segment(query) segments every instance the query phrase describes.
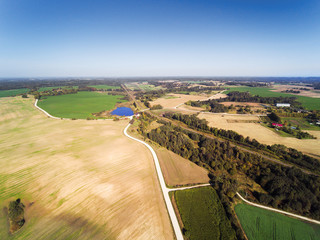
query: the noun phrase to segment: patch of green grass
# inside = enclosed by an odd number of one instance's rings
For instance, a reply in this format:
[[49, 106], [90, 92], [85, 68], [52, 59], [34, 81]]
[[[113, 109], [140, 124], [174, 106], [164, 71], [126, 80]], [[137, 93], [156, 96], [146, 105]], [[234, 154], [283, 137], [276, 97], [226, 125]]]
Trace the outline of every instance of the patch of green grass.
[[124, 102], [127, 100], [120, 99], [124, 97], [120, 95], [109, 95], [104, 93], [92, 92], [79, 92], [75, 94], [60, 95], [56, 96], [49, 96], [43, 99], [38, 102], [38, 106], [54, 116], [64, 118], [70, 118], [85, 119], [88, 117], [93, 117], [92, 113], [95, 113], [106, 110], [110, 110], [114, 108], [117, 102]]
[[297, 126], [302, 130], [314, 130], [319, 131], [320, 129], [320, 127], [319, 126], [311, 125], [305, 118], [287, 117], [281, 117], [281, 118], [283, 122], [286, 121], [289, 123], [291, 123], [292, 126]]
[[15, 96], [21, 94], [26, 93], [30, 90], [27, 88], [22, 88], [24, 89], [20, 89], [4, 90], [0, 90], [0, 97], [6, 97]]
[[230, 222], [227, 217], [225, 211], [215, 190], [211, 187], [201, 187], [186, 190], [176, 191], [174, 193], [175, 198], [184, 226], [184, 234], [187, 239], [235, 239], [235, 233], [231, 226]]
[[105, 90], [114, 89], [120, 89], [120, 86], [116, 86], [104, 85], [91, 85], [88, 87], [93, 87], [100, 90], [101, 89]]
[[320, 239], [320, 226], [315, 224], [311, 224], [295, 219], [270, 211], [252, 206], [244, 204], [238, 204], [235, 208], [236, 213], [245, 232], [249, 240], [285, 239], [310, 239], [315, 240]]
[[278, 92], [274, 92], [270, 91], [272, 90], [271, 88], [255, 87], [228, 87], [231, 88], [224, 93], [226, 94], [233, 91], [245, 92], [249, 92], [253, 95], [258, 95], [262, 97], [281, 97], [279, 96], [286, 97], [296, 97], [298, 101], [302, 104], [302, 106], [309, 110], [320, 110], [320, 98], [314, 98], [284, 93]]

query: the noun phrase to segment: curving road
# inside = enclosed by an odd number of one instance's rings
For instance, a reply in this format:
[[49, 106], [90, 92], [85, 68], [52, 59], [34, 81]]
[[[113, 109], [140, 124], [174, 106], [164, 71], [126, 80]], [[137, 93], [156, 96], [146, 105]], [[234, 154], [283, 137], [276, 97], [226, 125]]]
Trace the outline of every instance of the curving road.
[[141, 143], [147, 147], [150, 151], [152, 154], [156, 168], [157, 173], [161, 188], [163, 195], [167, 208], [175, 234], [177, 240], [182, 240], [184, 239], [181, 231], [180, 228], [172, 203], [169, 196], [169, 193], [171, 190], [167, 188], [164, 179], [160, 166], [159, 161], [155, 152], [151, 146], [143, 141], [133, 137], [128, 134], [127, 129], [131, 126], [130, 122], [124, 130], [124, 134], [129, 138], [136, 141]]
[[276, 212], [280, 213], [297, 218], [303, 220], [308, 221], [313, 223], [318, 224], [320, 225], [320, 221], [319, 221], [302, 216], [291, 213], [284, 211], [273, 208], [258, 204], [254, 203], [249, 201], [244, 198], [237, 192], [236, 194], [240, 197], [240, 199], [247, 203], [247, 204], [261, 208]]
[[62, 118], [55, 117], [51, 115], [47, 112], [41, 108], [37, 106], [38, 100], [37, 98], [34, 105], [37, 109], [38, 109], [44, 113], [49, 117], [55, 119], [59, 119], [59, 120]]

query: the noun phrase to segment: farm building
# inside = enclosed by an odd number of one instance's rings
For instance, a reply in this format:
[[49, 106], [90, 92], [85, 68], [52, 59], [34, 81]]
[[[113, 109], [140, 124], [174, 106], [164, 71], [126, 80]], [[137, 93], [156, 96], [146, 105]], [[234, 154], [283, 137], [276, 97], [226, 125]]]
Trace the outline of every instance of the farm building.
[[283, 127], [283, 124], [276, 123], [272, 123], [272, 126], [277, 127]]
[[290, 104], [288, 103], [278, 103], [277, 102], [276, 107], [290, 107]]

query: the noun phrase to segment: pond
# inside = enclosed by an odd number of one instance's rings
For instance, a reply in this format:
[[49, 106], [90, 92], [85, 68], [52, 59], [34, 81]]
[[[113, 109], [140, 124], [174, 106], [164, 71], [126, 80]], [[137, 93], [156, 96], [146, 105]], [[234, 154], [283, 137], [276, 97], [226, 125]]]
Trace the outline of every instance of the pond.
[[124, 116], [130, 116], [134, 115], [134, 113], [131, 108], [125, 107], [119, 107], [110, 113], [113, 115]]

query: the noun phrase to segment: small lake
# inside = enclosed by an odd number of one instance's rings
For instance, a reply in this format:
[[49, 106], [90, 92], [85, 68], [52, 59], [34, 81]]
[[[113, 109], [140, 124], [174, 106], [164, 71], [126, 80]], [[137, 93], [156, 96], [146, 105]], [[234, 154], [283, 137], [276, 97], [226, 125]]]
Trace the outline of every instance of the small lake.
[[130, 116], [134, 115], [134, 113], [131, 108], [125, 107], [119, 107], [110, 113], [113, 115], [124, 116]]

